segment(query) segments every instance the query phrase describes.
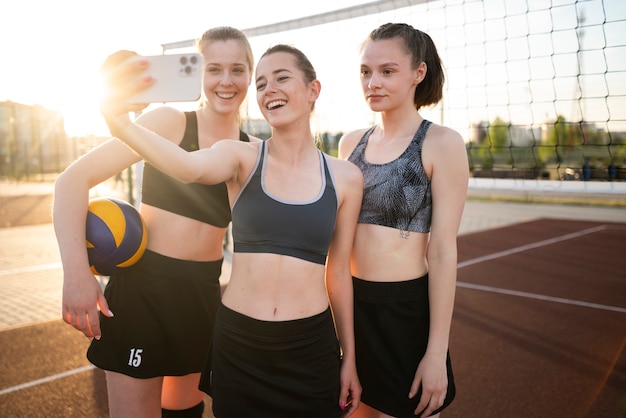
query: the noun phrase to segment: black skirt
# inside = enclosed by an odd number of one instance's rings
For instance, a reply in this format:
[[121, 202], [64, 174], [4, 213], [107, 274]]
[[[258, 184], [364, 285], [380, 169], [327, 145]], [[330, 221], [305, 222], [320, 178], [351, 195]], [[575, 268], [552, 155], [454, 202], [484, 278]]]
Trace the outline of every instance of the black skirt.
[[340, 380], [340, 352], [330, 308], [323, 312], [308, 318], [279, 322], [256, 320], [220, 305], [216, 317], [211, 363], [203, 373], [199, 388], [213, 397], [213, 413], [218, 418], [239, 418], [243, 417], [268, 418], [294, 417], [305, 418], [329, 418], [342, 416], [339, 406]]
[[222, 260], [209, 262], [186, 261], [167, 257], [147, 250], [138, 263], [110, 277], [104, 293], [114, 317], [108, 318], [100, 314], [102, 336], [100, 340], [93, 340], [87, 352], [88, 359], [99, 368], [138, 378], [148, 378], [160, 376], [178, 376], [201, 372], [205, 363], [211, 339], [216, 309], [221, 298], [219, 278], [221, 274]]
[[[374, 282], [353, 278], [354, 292], [355, 339], [357, 370], [362, 388], [361, 401], [369, 406], [394, 417], [403, 418], [415, 417], [414, 413], [421, 395], [421, 391], [412, 399], [407, 398], [418, 366], [426, 351], [429, 334], [429, 323], [428, 274], [421, 278], [402, 282]], [[451, 403], [456, 393], [449, 352], [447, 357], [448, 389], [444, 405], [432, 414], [438, 413]]]

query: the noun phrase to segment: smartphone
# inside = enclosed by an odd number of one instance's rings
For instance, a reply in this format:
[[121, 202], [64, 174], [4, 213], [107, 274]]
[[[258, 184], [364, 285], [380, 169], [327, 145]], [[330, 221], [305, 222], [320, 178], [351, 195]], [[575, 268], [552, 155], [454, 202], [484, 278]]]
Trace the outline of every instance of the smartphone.
[[150, 61], [145, 73], [153, 76], [154, 82], [150, 87], [134, 96], [131, 101], [135, 103], [155, 103], [196, 101], [200, 98], [202, 86], [203, 58], [200, 53], [184, 53], [178, 54], [147, 56], [137, 56], [132, 59], [144, 59]]

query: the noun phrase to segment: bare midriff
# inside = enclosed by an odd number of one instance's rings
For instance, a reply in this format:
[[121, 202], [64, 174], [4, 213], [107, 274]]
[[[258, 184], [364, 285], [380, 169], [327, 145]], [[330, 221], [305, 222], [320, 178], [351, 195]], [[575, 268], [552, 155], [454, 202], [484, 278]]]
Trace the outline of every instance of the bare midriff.
[[[217, 227], [189, 218], [185, 217], [148, 205], [142, 204], [141, 213], [148, 229], [148, 241], [147, 248], [157, 253], [170, 257], [184, 260], [199, 261], [214, 261], [223, 258], [223, 245], [226, 229]], [[152, 224], [155, 228], [149, 228]]]
[[284, 255], [261, 253], [233, 253], [231, 277], [222, 299], [223, 304], [233, 310], [256, 319], [270, 321], [285, 321], [310, 317], [325, 311], [329, 305], [325, 282], [325, 270], [323, 265]]
[[409, 280], [421, 277], [428, 271], [427, 261], [425, 257], [429, 234], [425, 233], [401, 231], [393, 228], [369, 224], [358, 224], [356, 232], [351, 261], [352, 276], [365, 280], [384, 282]]

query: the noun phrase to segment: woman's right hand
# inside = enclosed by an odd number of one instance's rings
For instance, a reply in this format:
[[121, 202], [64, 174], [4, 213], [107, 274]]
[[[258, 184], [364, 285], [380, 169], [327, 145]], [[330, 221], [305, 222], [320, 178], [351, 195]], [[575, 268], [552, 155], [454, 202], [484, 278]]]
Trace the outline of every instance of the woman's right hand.
[[86, 277], [84, 274], [79, 277], [74, 276], [70, 277], [64, 277], [62, 305], [62, 315], [65, 322], [80, 331], [88, 338], [99, 340], [101, 336], [100, 321], [99, 322], [98, 307], [105, 317], [113, 317], [98, 280], [89, 272]]
[[116, 136], [115, 132], [123, 128], [131, 122], [128, 113], [133, 112], [139, 112], [147, 107], [149, 103], [134, 103], [130, 100], [138, 93], [150, 86], [154, 81], [151, 76], [142, 74], [149, 64], [147, 60], [138, 59], [134, 60], [128, 59], [138, 55], [134, 52], [123, 50], [114, 53], [106, 58], [100, 69], [103, 81], [103, 89], [100, 104], [100, 110], [103, 115], [112, 134]]

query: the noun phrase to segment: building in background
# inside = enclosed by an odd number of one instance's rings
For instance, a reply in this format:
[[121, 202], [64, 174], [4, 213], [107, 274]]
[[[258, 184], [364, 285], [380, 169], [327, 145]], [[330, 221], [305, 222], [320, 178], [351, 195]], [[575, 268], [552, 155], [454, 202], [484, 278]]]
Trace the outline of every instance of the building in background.
[[77, 154], [73, 144], [67, 140], [63, 118], [61, 114], [38, 105], [29, 106], [9, 101], [0, 102], [0, 177], [22, 180], [35, 179], [48, 173], [58, 173]]

